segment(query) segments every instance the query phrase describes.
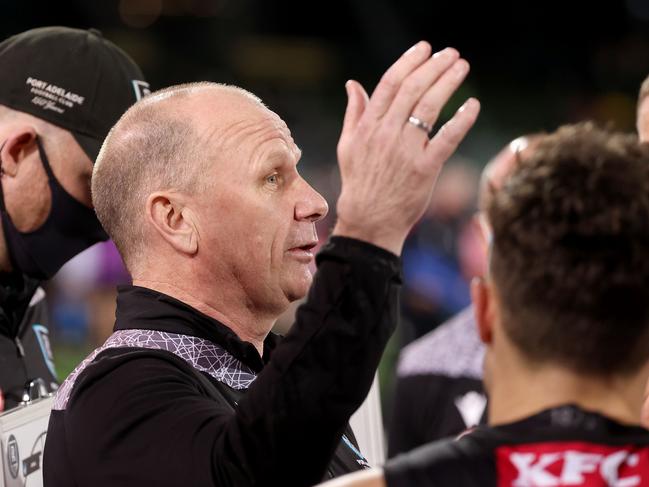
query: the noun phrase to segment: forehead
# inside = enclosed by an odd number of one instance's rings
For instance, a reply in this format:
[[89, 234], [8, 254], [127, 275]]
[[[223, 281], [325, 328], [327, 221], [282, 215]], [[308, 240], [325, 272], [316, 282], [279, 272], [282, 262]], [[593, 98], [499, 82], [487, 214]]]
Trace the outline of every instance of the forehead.
[[230, 153], [234, 152], [240, 155], [250, 157], [258, 156], [260, 152], [275, 151], [287, 152], [289, 156], [299, 157], [299, 150], [294, 141], [287, 125], [279, 116], [258, 102], [240, 94], [236, 93], [223, 96], [209, 95], [200, 109], [198, 129], [201, 137], [210, 146], [219, 151]]

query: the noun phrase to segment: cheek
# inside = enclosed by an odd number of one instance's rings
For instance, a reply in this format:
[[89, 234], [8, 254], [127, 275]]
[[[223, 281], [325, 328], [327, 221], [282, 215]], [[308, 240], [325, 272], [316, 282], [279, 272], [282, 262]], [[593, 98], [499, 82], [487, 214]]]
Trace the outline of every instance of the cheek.
[[256, 274], [261, 278], [268, 273], [277, 273], [283, 265], [284, 240], [277, 234], [278, 230], [272, 218], [268, 218], [258, 212], [246, 216], [242, 215], [229, 225], [224, 225], [225, 232], [220, 239], [222, 243], [229, 251], [228, 252], [237, 263], [238, 267], [248, 269], [249, 273]]
[[279, 213], [267, 214], [257, 226], [257, 230], [256, 234], [259, 240], [271, 254], [271, 259], [278, 263], [283, 261], [287, 258], [286, 251], [297, 238], [297, 231], [294, 227], [292, 217], [286, 216]]
[[50, 212], [51, 206], [51, 193], [46, 175], [44, 170], [31, 169], [25, 171], [12, 180], [8, 178], [4, 187], [6, 207], [13, 222], [19, 231], [26, 232], [35, 230], [43, 224]]
[[258, 266], [260, 273], [269, 268], [278, 271], [285, 263], [285, 250], [293, 237], [294, 207], [277, 195], [268, 195], [253, 191], [246, 193], [241, 191], [226, 195], [222, 194], [218, 201], [211, 206], [214, 220], [213, 228], [209, 231], [217, 236], [219, 242], [241, 261]]

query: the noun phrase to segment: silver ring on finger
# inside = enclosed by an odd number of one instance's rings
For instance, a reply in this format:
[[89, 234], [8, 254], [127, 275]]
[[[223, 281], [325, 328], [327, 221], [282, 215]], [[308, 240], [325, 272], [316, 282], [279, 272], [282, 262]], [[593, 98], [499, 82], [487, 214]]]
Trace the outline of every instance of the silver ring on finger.
[[407, 122], [422, 130], [428, 135], [432, 130], [432, 125], [416, 117], [411, 115], [408, 119]]

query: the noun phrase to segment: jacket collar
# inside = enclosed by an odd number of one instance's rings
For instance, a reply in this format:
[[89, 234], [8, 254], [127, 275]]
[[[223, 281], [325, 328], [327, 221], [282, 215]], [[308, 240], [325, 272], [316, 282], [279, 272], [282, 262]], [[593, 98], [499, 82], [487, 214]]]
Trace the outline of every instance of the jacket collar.
[[277, 344], [279, 337], [271, 332], [264, 341], [264, 350], [263, 357], [259, 356], [257, 350], [251, 343], [243, 341], [229, 328], [222, 323], [202, 313], [179, 300], [160, 292], [143, 287], [128, 285], [118, 287], [117, 304], [115, 330], [136, 329], [155, 330], [192, 336], [205, 339], [219, 345], [236, 358], [256, 372], [260, 372], [264, 365], [270, 358], [270, 354]]

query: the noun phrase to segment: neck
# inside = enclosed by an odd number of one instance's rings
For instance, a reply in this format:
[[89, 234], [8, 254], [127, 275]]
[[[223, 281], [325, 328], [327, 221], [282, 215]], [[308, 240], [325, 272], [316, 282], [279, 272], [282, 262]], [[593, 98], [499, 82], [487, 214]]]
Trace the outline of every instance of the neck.
[[623, 423], [635, 425], [639, 425], [645, 386], [649, 370], [646, 365], [639, 372], [625, 376], [588, 376], [576, 373], [561, 367], [547, 365], [532, 367], [520, 364], [509, 364], [507, 368], [501, 367], [497, 374], [493, 374], [489, 389], [489, 425], [495, 425], [509, 423], [525, 418], [546, 409], [568, 404], [574, 404], [584, 409], [596, 412]]
[[[190, 289], [179, 283], [192, 281], [176, 278], [173, 283], [170, 279], [147, 279], [133, 277], [133, 285], [144, 287], [166, 294], [185, 303], [204, 314], [219, 321], [229, 328], [243, 341], [251, 343], [257, 350], [262, 357], [263, 353], [263, 344], [266, 337], [272, 328], [276, 318], [272, 319], [261, 315], [246, 307], [241, 305], [242, 300], [236, 300], [224, 293], [217, 295], [213, 293], [209, 297], [205, 297], [201, 291]], [[227, 290], [227, 286], [222, 286], [222, 290]], [[234, 303], [239, 303], [237, 307]]]

